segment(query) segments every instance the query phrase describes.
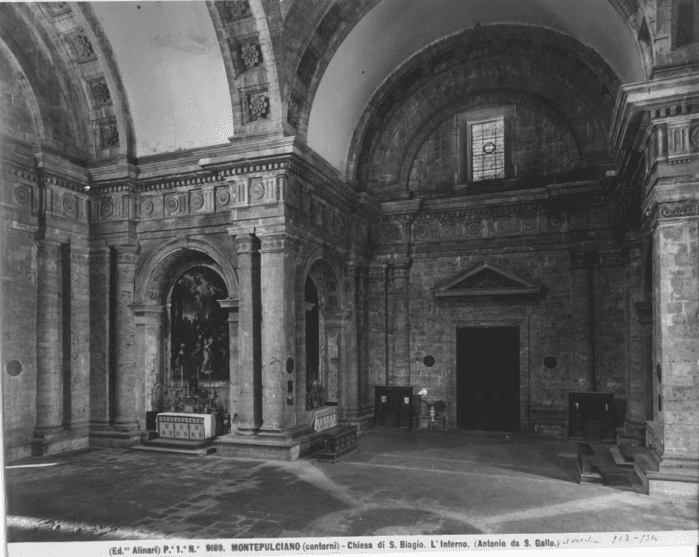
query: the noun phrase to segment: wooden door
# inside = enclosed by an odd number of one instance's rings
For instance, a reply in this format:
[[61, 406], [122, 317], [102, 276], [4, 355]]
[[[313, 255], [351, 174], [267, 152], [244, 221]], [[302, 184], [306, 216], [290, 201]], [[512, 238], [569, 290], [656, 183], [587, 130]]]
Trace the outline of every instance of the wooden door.
[[493, 431], [518, 431], [520, 411], [519, 400], [519, 329], [515, 327], [490, 327], [488, 328], [462, 328], [457, 330], [457, 375], [456, 379], [457, 395], [457, 423], [459, 428], [472, 430]]

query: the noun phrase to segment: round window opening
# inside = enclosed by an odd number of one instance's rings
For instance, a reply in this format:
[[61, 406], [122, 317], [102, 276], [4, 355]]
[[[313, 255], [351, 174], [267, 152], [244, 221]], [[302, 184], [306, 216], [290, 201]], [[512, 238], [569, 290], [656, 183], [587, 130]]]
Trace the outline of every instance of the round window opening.
[[544, 366], [548, 369], [553, 369], [557, 366], [558, 362], [556, 358], [552, 356], [548, 356], [544, 358], [543, 362]]
[[495, 143], [491, 142], [488, 142], [483, 145], [483, 152], [487, 154], [491, 154], [495, 152], [497, 147]]
[[22, 363], [17, 360], [11, 360], [6, 363], [6, 370], [7, 374], [13, 377], [18, 376], [21, 372], [23, 368]]
[[428, 355], [424, 357], [423, 362], [426, 367], [432, 367], [434, 366], [436, 362], [435, 358], [431, 355]]

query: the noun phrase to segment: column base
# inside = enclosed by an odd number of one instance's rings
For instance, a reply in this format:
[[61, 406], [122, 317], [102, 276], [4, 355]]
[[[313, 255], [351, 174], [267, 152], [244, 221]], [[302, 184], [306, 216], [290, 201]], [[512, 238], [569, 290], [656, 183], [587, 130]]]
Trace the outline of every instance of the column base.
[[76, 431], [62, 430], [51, 433], [44, 431], [38, 431], [34, 433], [34, 437], [31, 442], [31, 450], [32, 456], [41, 457], [87, 448], [89, 444], [88, 433], [86, 429]]
[[239, 435], [250, 436], [254, 436], [260, 433], [260, 426], [248, 425], [236, 425], [236, 433]]
[[664, 459], [658, 464], [656, 455], [650, 452], [634, 455], [634, 470], [643, 483], [646, 493], [651, 496], [695, 500], [699, 500], [699, 460]]

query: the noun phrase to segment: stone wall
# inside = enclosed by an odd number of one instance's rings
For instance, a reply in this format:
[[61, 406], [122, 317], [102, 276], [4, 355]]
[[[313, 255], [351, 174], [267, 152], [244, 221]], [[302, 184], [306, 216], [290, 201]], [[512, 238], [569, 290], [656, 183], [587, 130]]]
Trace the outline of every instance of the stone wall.
[[[447, 426], [456, 427], [456, 330], [461, 327], [518, 327], [520, 331], [520, 423], [523, 431], [567, 434], [568, 391], [611, 391], [619, 401], [617, 426], [624, 420], [629, 386], [626, 354], [628, 330], [626, 261], [611, 234], [609, 205], [600, 197], [581, 197], [565, 206], [546, 200], [545, 190], [536, 190], [537, 203], [519, 194], [503, 195], [498, 211], [487, 208], [489, 196], [460, 196], [437, 201], [410, 201], [386, 203], [374, 231], [375, 250], [369, 273], [369, 324], [370, 380], [372, 385], [396, 384], [407, 375], [415, 393], [424, 388], [447, 404]], [[438, 297], [434, 291], [474, 266], [488, 261], [541, 288], [541, 294]], [[404, 304], [401, 284], [395, 268], [405, 268], [405, 254], [409, 254], [408, 305], [409, 355], [406, 362], [400, 343]], [[574, 268], [574, 253], [585, 245], [588, 264], [581, 280]], [[557, 365], [548, 369], [542, 362], [548, 356], [556, 357]], [[437, 364], [428, 368], [422, 361], [426, 355], [433, 355]], [[589, 192], [583, 186], [567, 185], [564, 189]], [[591, 319], [594, 323], [594, 333], [587, 328]]]
[[[36, 402], [36, 327], [37, 305], [37, 271], [36, 248], [32, 231], [13, 226], [3, 220], [2, 235], [2, 343], [3, 368], [2, 372], [4, 443], [8, 450], [7, 457], [12, 458], [26, 455], [30, 450], [31, 437], [35, 424]], [[22, 365], [22, 372], [16, 376], [11, 376], [7, 373], [6, 364], [12, 360], [18, 360]]]
[[[520, 327], [520, 381], [521, 423], [535, 431], [567, 432], [567, 392], [590, 390], [590, 378], [581, 376], [571, 351], [576, 342], [573, 322], [577, 317], [573, 310], [570, 254], [565, 243], [528, 250], [484, 250], [477, 253], [445, 254], [423, 254], [415, 257], [410, 268], [409, 313], [410, 345], [410, 382], [416, 393], [424, 387], [434, 396], [446, 402], [448, 425], [455, 428], [456, 332], [457, 327], [514, 326]], [[596, 306], [602, 309], [596, 319], [598, 389], [624, 397], [626, 371], [624, 357], [625, 335], [625, 284], [617, 278], [624, 268], [599, 266], [595, 269]], [[532, 278], [544, 286], [544, 294], [538, 299], [527, 300], [486, 298], [446, 302], [435, 298], [433, 288], [447, 277], [453, 276], [485, 259]], [[387, 332], [382, 326], [384, 312], [379, 289], [374, 288], [371, 314], [373, 319], [370, 341], [372, 356], [372, 385], [385, 385], [384, 334], [389, 333], [388, 351], [392, 350], [393, 327], [389, 319]], [[546, 356], [554, 356], [559, 363], [553, 370], [542, 365]], [[434, 356], [436, 363], [431, 369], [422, 364], [427, 354]], [[392, 303], [389, 288], [389, 308]]]
[[[514, 107], [516, 116], [512, 121], [512, 137], [508, 145], [516, 172], [513, 177], [520, 178], [530, 178], [564, 174], [578, 167], [581, 159], [577, 143], [569, 128], [560, 119], [556, 121], [540, 111], [535, 110], [517, 102], [517, 95], [509, 95], [511, 103], [505, 106]], [[453, 187], [458, 183], [459, 157], [468, 155], [459, 153], [460, 148], [466, 150], [465, 146], [459, 146], [458, 135], [458, 127], [454, 116], [441, 124], [429, 137], [420, 149], [410, 171], [409, 190], [419, 193]], [[499, 103], [508, 103], [508, 95], [498, 95], [495, 100]], [[487, 106], [488, 98], [484, 97], [481, 102], [469, 106]]]

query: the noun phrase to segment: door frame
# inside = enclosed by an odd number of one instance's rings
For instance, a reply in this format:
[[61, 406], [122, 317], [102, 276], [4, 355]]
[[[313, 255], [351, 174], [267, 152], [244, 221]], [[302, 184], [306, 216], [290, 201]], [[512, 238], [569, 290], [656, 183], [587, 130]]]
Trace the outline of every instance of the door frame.
[[519, 327], [519, 363], [520, 399], [519, 420], [521, 433], [529, 433], [530, 427], [530, 353], [529, 312], [527, 311], [520, 318], [490, 316], [485, 319], [454, 319], [450, 328], [450, 333], [453, 344], [452, 357], [452, 369], [449, 378], [448, 423], [449, 428], [458, 428], [456, 414], [457, 405], [456, 392], [457, 370], [457, 330], [461, 328], [474, 328]]

